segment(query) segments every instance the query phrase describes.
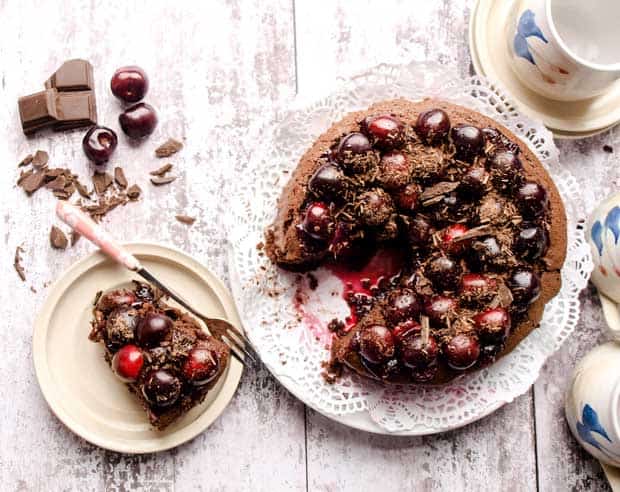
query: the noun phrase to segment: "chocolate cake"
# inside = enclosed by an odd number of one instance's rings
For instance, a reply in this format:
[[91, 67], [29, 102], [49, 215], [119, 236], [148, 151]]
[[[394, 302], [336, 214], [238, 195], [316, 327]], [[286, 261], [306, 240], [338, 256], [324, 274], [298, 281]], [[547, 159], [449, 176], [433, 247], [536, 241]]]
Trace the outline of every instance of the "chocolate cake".
[[161, 294], [147, 284], [135, 282], [135, 289], [118, 289], [98, 296], [93, 311], [92, 329], [89, 338], [93, 341], [102, 343], [105, 348], [105, 358], [115, 373], [139, 399], [152, 425], [160, 431], [202, 401], [224, 372], [230, 355], [228, 346], [207, 334], [193, 317], [166, 304]]
[[477, 112], [444, 101], [429, 99], [417, 103], [399, 99], [374, 104], [367, 110], [349, 114], [325, 132], [303, 156], [279, 199], [276, 219], [266, 232], [266, 253], [275, 264], [289, 271], [304, 272], [329, 263], [355, 270], [381, 249], [391, 250], [405, 256], [399, 273], [374, 285], [369, 294], [349, 293], [354, 323], [338, 323], [332, 346], [333, 363], [344, 365], [365, 376], [389, 382], [438, 384], [489, 364], [511, 351], [540, 322], [545, 304], [558, 293], [561, 284], [560, 273], [566, 254], [566, 220], [564, 208], [554, 183], [531, 150], [507, 128]]

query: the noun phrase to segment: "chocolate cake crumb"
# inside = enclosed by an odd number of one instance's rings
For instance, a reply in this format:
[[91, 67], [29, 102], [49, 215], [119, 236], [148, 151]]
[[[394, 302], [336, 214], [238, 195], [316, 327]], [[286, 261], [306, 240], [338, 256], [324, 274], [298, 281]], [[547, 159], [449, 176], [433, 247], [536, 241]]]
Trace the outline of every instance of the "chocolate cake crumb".
[[172, 163], [168, 163], [155, 170], [150, 172], [149, 174], [153, 176], [163, 176], [170, 171], [173, 167]]
[[603, 148], [603, 150], [607, 153], [613, 153], [614, 151], [612, 146], [608, 145], [604, 145]]
[[138, 200], [141, 194], [141, 189], [138, 185], [134, 184], [135, 185], [130, 186], [126, 193], [128, 198], [132, 201], [134, 201]]
[[56, 226], [52, 226], [50, 233], [50, 242], [53, 248], [62, 250], [66, 249], [68, 244], [68, 240], [66, 236], [61, 229]]
[[115, 167], [114, 172], [114, 179], [118, 186], [122, 189], [126, 189], [128, 185], [128, 183], [123, 170], [121, 167]]
[[182, 143], [170, 137], [166, 142], [158, 147], [155, 151], [156, 157], [161, 158], [168, 157], [180, 151], [183, 147]]
[[24, 250], [21, 246], [17, 246], [16, 249], [14, 257], [14, 268], [17, 273], [22, 281], [26, 281], [26, 277], [24, 269], [21, 263], [22, 259], [20, 254], [24, 252]]
[[21, 160], [18, 164], [18, 167], [24, 167], [30, 165], [33, 160], [33, 155], [31, 154], [29, 154]]
[[41, 150], [37, 150], [33, 157], [33, 158], [31, 162], [33, 166], [34, 167], [39, 169], [44, 167], [47, 166], [49, 160], [49, 156], [47, 152]]
[[262, 241], [258, 243], [257, 242], [256, 249], [260, 251], [263, 250], [264, 246], [264, 244]]
[[193, 225], [196, 220], [196, 218], [190, 216], [184, 215], [176, 215], [175, 217], [177, 221], [189, 225]]
[[150, 179], [151, 183], [156, 186], [159, 186], [168, 184], [176, 180], [178, 178], [175, 176], [155, 176], [151, 178]]

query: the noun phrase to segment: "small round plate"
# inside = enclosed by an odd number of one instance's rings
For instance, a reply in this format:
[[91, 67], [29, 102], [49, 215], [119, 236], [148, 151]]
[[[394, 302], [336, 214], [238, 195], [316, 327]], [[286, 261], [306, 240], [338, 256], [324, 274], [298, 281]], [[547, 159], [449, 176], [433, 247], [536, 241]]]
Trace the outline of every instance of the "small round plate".
[[582, 101], [566, 102], [554, 101], [539, 95], [523, 85], [513, 71], [510, 65], [509, 43], [506, 38], [511, 12], [518, 0], [478, 0], [471, 14], [469, 29], [469, 42], [472, 61], [476, 73], [501, 84], [512, 97], [519, 110], [530, 117], [541, 121], [559, 138], [584, 138], [603, 132], [620, 121], [620, 81], [616, 82], [605, 94]]
[[[92, 302], [97, 292], [127, 286], [137, 277], [97, 251], [75, 264], [51, 287], [49, 295], [35, 322], [33, 338], [33, 355], [36, 374], [43, 394], [55, 415], [71, 430], [86, 440], [103, 448], [124, 453], [148, 453], [166, 450], [182, 444], [204, 431], [223, 411], [231, 399], [239, 383], [243, 366], [234, 358], [216, 385], [208, 394], [205, 400], [163, 431], [158, 431], [151, 427], [144, 411], [125, 385], [116, 378], [104, 359], [102, 346], [89, 340]], [[227, 319], [237, 327], [242, 327], [233, 300], [224, 285], [200, 263], [178, 250], [158, 245], [141, 243], [126, 245], [127, 249], [138, 258], [147, 269], [209, 316]]]

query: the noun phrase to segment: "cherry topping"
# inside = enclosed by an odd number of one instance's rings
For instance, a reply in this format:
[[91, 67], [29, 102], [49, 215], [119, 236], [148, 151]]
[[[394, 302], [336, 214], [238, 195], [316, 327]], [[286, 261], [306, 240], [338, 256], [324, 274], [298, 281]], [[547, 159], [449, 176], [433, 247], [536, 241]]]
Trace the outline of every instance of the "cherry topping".
[[500, 149], [489, 156], [487, 162], [492, 178], [493, 185], [498, 189], [504, 191], [510, 191], [520, 185], [522, 179], [521, 174], [523, 167], [517, 155], [504, 149]]
[[483, 133], [487, 142], [491, 142], [497, 148], [503, 148], [515, 154], [519, 154], [520, 150], [519, 146], [515, 143], [511, 141], [505, 136], [498, 131], [497, 129], [489, 127], [482, 128]]
[[431, 365], [435, 363], [439, 352], [439, 347], [434, 337], [429, 335], [425, 341], [421, 334], [410, 333], [400, 341], [401, 355], [402, 360], [405, 366], [414, 369]]
[[167, 337], [172, 327], [173, 322], [169, 317], [160, 313], [152, 312], [145, 315], [140, 321], [137, 326], [135, 335], [137, 343], [141, 346], [146, 347], [153, 347], [157, 345]]
[[485, 311], [476, 315], [473, 319], [476, 326], [479, 337], [484, 341], [490, 343], [502, 343], [509, 334], [511, 326], [511, 321], [509, 313], [503, 307], [497, 307]]
[[461, 333], [454, 336], [444, 347], [443, 351], [449, 366], [456, 370], [465, 370], [473, 366], [476, 362], [480, 354], [480, 345], [476, 337], [466, 334]]
[[469, 162], [473, 162], [474, 158], [478, 156], [483, 152], [485, 141], [483, 133], [476, 127], [468, 125], [458, 125], [453, 127], [451, 132], [452, 140], [456, 148], [456, 158], [462, 161]]
[[183, 365], [182, 371], [185, 378], [196, 386], [200, 386], [212, 381], [217, 374], [219, 369], [219, 362], [216, 352], [205, 346], [197, 345], [189, 353]]
[[315, 239], [321, 241], [327, 241], [332, 237], [334, 229], [333, 217], [329, 208], [324, 202], [314, 202], [308, 206], [303, 217], [302, 228], [306, 234]]
[[524, 268], [515, 271], [509, 279], [509, 286], [512, 292], [515, 303], [520, 307], [525, 307], [537, 300], [540, 294], [540, 280], [538, 274], [532, 270]]
[[391, 331], [384, 326], [378, 325], [373, 325], [363, 329], [360, 336], [360, 354], [365, 360], [373, 364], [381, 364], [394, 356], [395, 350], [394, 338]]
[[463, 224], [458, 223], [449, 226], [441, 232], [441, 246], [443, 250], [451, 254], [457, 254], [462, 252], [469, 242], [466, 240], [454, 241], [465, 234], [469, 229]]
[[103, 294], [99, 299], [97, 303], [97, 308], [105, 312], [121, 307], [127, 307], [136, 302], [137, 298], [133, 292], [125, 289], [119, 289], [121, 290], [116, 290]]
[[480, 240], [474, 241], [471, 247], [469, 258], [469, 262], [474, 269], [482, 269], [490, 267], [502, 266], [504, 259], [500, 245], [495, 237], [490, 236]]
[[386, 189], [393, 190], [401, 188], [407, 184], [409, 180], [411, 171], [411, 167], [407, 158], [403, 153], [396, 151], [392, 151], [383, 155], [379, 163], [377, 179]]
[[151, 106], [145, 103], [139, 103], [125, 110], [119, 117], [119, 123], [124, 133], [131, 138], [142, 138], [152, 134], [158, 122], [157, 115], [155, 109]]
[[124, 307], [113, 310], [108, 316], [105, 327], [105, 337], [109, 347], [114, 349], [126, 344], [133, 342], [135, 337], [135, 331], [138, 320], [138, 313], [136, 309]]
[[347, 180], [342, 170], [336, 164], [328, 162], [320, 167], [309, 180], [308, 186], [311, 191], [322, 197], [331, 199], [342, 198], [348, 187]]
[[548, 195], [546, 189], [538, 183], [532, 182], [526, 182], [518, 189], [516, 197], [519, 208], [523, 214], [525, 216], [529, 218], [537, 217], [545, 213], [548, 207]]
[[147, 75], [140, 67], [134, 66], [128, 66], [117, 69], [111, 80], [111, 92], [118, 98], [129, 103], [135, 103], [142, 99], [147, 93], [149, 85], [149, 81]]
[[418, 368], [412, 372], [411, 377], [412, 381], [418, 383], [426, 383], [430, 382], [435, 378], [439, 367], [436, 363], [432, 365], [426, 366]]
[[431, 298], [426, 301], [424, 310], [426, 315], [428, 316], [431, 322], [437, 325], [445, 324], [447, 317], [457, 309], [457, 302], [454, 298], [440, 295]]
[[88, 130], [83, 139], [82, 144], [83, 149], [88, 159], [98, 165], [106, 163], [113, 153], [117, 146], [118, 141], [116, 133], [109, 128], [101, 126], [94, 126]]
[[446, 139], [450, 130], [450, 121], [446, 112], [440, 109], [432, 109], [430, 110], [419, 114], [415, 126], [415, 130], [419, 137], [428, 144], [435, 144], [440, 143]]
[[489, 175], [483, 166], [471, 166], [464, 174], [458, 191], [467, 198], [479, 198], [484, 192], [489, 179]]
[[112, 359], [112, 366], [113, 370], [119, 378], [126, 382], [135, 382], [137, 379], [143, 366], [144, 358], [141, 350], [135, 345], [130, 344], [122, 347], [115, 353]]
[[428, 243], [433, 232], [432, 226], [431, 226], [429, 221], [423, 217], [418, 215], [404, 220], [407, 236], [409, 241], [412, 246], [420, 248], [425, 247]]
[[402, 122], [396, 118], [390, 115], [382, 115], [365, 120], [365, 126], [369, 135], [377, 146], [385, 148], [391, 148], [402, 143], [404, 126]]
[[415, 211], [418, 205], [419, 197], [421, 190], [420, 186], [415, 183], [410, 183], [398, 191], [394, 196], [394, 200], [396, 205], [400, 211], [407, 213]]
[[545, 228], [541, 226], [533, 224], [524, 224], [520, 230], [516, 234], [513, 243], [513, 250], [524, 258], [531, 260], [535, 260], [544, 255], [548, 247], [549, 242], [548, 235]]
[[167, 407], [175, 403], [178, 399], [181, 393], [182, 384], [178, 377], [174, 376], [168, 371], [164, 369], [153, 370], [147, 374], [143, 385], [142, 392], [146, 400], [152, 405], [162, 408]]
[[405, 336], [411, 332], [418, 333], [421, 329], [421, 325], [417, 322], [411, 319], [408, 319], [397, 324], [392, 331], [393, 335], [398, 339], [402, 339]]
[[477, 292], [486, 291], [496, 287], [496, 283], [495, 279], [489, 277], [483, 274], [470, 273], [462, 276], [460, 293]]
[[453, 260], [445, 256], [439, 256], [428, 263], [425, 268], [425, 274], [439, 290], [453, 290], [456, 288], [461, 272], [461, 268], [459, 264]]
[[417, 295], [413, 290], [405, 288], [400, 290], [392, 291], [389, 296], [386, 311], [386, 316], [389, 322], [394, 325], [404, 320], [417, 317], [420, 313], [422, 307], [419, 299]]
[[357, 155], [364, 154], [371, 150], [371, 145], [369, 139], [363, 134], [356, 131], [345, 136], [341, 139], [336, 152], [337, 155], [343, 162]]
[[358, 213], [364, 224], [372, 227], [381, 225], [388, 221], [394, 210], [392, 199], [386, 192], [378, 188], [377, 189], [369, 190], [360, 195], [357, 204]]

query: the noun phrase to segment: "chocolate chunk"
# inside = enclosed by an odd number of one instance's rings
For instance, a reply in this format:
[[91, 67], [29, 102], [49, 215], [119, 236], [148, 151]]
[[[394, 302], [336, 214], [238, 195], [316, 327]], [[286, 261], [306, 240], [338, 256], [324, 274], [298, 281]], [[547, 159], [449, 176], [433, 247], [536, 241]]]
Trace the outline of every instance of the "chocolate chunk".
[[138, 199], [140, 197], [141, 193], [141, 189], [138, 185], [134, 184], [135, 185], [130, 186], [128, 190], [127, 191], [127, 196], [130, 200], [134, 201]]
[[155, 152], [156, 157], [161, 158], [168, 157], [180, 151], [183, 147], [182, 143], [174, 139], [170, 138], [163, 144], [156, 149]]
[[168, 176], [164, 177], [156, 176], [150, 179], [151, 183], [157, 186], [168, 184], [172, 182], [178, 178], [175, 176]]
[[163, 176], [173, 168], [173, 164], [167, 163], [161, 167], [156, 170], [150, 172], [150, 175], [157, 176]]
[[57, 249], [61, 249], [65, 250], [68, 244], [68, 240], [65, 234], [56, 226], [52, 226], [50, 233], [50, 242], [53, 248]]
[[62, 175], [57, 176], [54, 180], [49, 182], [46, 184], [46, 188], [56, 191], [64, 190], [65, 186], [67, 185], [65, 177]]
[[21, 280], [24, 281], [26, 280], [25, 272], [23, 267], [21, 264], [21, 260], [22, 262], [21, 254], [25, 251], [19, 246], [17, 246], [16, 249], [14, 257], [14, 268]]
[[60, 68], [44, 83], [47, 89], [55, 88], [59, 91], [94, 91], [94, 86], [93, 67], [88, 61], [80, 59], [74, 59], [64, 62]]
[[86, 198], [90, 198], [91, 194], [86, 187], [80, 181], [76, 179], [74, 182], [76, 188], [78, 192], [82, 197]]
[[56, 96], [56, 109], [58, 121], [54, 126], [54, 130], [58, 131], [71, 129], [95, 125], [97, 122], [97, 113], [94, 92], [90, 91], [84, 91], [80, 92], [59, 92]]
[[92, 179], [95, 190], [95, 192], [99, 195], [103, 194], [109, 187], [113, 183], [113, 178], [108, 173], [104, 172], [97, 172], [93, 175]]
[[440, 197], [453, 191], [459, 186], [459, 182], [441, 182], [430, 187], [425, 189], [420, 196], [420, 200], [425, 204], [430, 204], [428, 202]]
[[125, 177], [123, 169], [119, 167], [115, 167], [114, 172], [114, 179], [118, 186], [123, 189], [127, 188], [128, 184], [126, 177]]
[[48, 162], [49, 158], [49, 156], [47, 152], [41, 150], [37, 150], [33, 158], [32, 159], [32, 165], [36, 168], [42, 168], [46, 166]]
[[73, 246], [74, 246], [81, 237], [81, 235], [77, 232], [74, 230], [72, 230], [70, 236], [70, 245]]
[[18, 181], [18, 183], [26, 193], [30, 195], [35, 192], [45, 184], [45, 172], [32, 172], [21, 181]]
[[178, 219], [178, 221], [188, 225], [192, 225], [196, 220], [196, 218], [190, 216], [184, 215], [175, 215], [177, 221]]
[[51, 89], [18, 98], [18, 106], [23, 132], [28, 135], [46, 127], [50, 127], [58, 121], [58, 117], [56, 107], [56, 101], [57, 91]]
[[18, 165], [18, 167], [24, 167], [30, 164], [31, 164], [32, 160], [33, 160], [33, 156], [32, 154], [28, 154], [25, 158], [22, 159]]

